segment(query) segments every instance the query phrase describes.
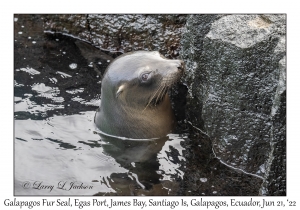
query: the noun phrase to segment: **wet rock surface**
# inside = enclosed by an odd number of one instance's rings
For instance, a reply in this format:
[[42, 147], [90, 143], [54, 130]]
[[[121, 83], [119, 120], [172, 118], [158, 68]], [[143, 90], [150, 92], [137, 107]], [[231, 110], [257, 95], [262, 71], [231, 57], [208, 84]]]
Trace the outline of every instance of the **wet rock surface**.
[[187, 15], [155, 15], [147, 14], [149, 15], [138, 14], [102, 15], [90, 14], [88, 15], [51, 15], [45, 16], [45, 30], [52, 32], [69, 34], [89, 42], [94, 46], [111, 53], [117, 52], [122, 53], [139, 50], [159, 51], [168, 58], [177, 57], [179, 54], [180, 39]]
[[269, 158], [268, 164], [268, 168], [262, 188], [260, 190], [260, 195], [265, 195], [286, 196], [286, 160], [287, 162], [286, 155], [286, 125], [281, 122], [286, 120], [286, 91], [281, 93], [281, 97], [280, 106], [275, 115], [272, 121], [273, 125], [273, 131], [275, 135], [271, 142], [271, 152]]
[[[269, 170], [274, 171], [269, 167], [275, 159], [280, 168], [285, 168], [285, 125], [286, 127], [284, 104], [281, 100], [285, 89], [285, 66], [284, 62], [285, 50], [285, 15], [192, 15], [188, 18], [186, 26], [187, 29], [182, 38], [182, 55], [187, 64], [187, 71], [186, 81], [189, 87], [189, 92], [187, 100], [187, 112], [188, 120], [208, 134], [212, 140], [215, 153], [221, 160], [230, 165], [243, 170], [249, 173], [268, 178]], [[272, 182], [272, 192], [276, 192], [282, 195], [285, 193], [285, 178], [279, 173], [270, 173], [279, 180]], [[281, 109], [280, 120], [274, 113]], [[276, 159], [270, 157], [276, 153]], [[273, 132], [279, 128], [281, 132]], [[274, 142], [276, 146], [274, 151]]]
[[262, 178], [247, 174], [240, 170], [229, 167], [220, 162], [213, 152], [211, 141], [209, 137], [201, 133], [198, 129], [190, 128], [191, 130], [188, 140], [183, 143], [185, 148], [184, 155], [186, 159], [185, 168], [185, 175], [183, 179], [180, 183], [180, 190], [178, 191], [178, 195], [205, 196], [218, 196], [222, 195], [231, 196], [256, 196], [262, 183]]

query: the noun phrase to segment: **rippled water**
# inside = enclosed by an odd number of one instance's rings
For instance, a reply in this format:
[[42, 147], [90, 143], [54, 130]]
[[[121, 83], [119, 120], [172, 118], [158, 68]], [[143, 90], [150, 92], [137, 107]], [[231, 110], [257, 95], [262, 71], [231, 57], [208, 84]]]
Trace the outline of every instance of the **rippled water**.
[[[161, 194], [167, 194], [172, 187], [163, 186], [163, 184], [173, 180], [172, 176], [182, 176], [183, 174], [179, 168], [180, 164], [175, 162], [169, 154], [173, 150], [177, 150], [179, 154], [178, 157], [182, 159], [182, 148], [179, 143], [184, 139], [176, 135], [170, 135], [169, 138], [152, 141], [135, 141], [116, 139], [110, 137], [100, 136], [97, 132], [93, 122], [94, 112], [88, 111], [76, 115], [56, 116], [47, 118], [43, 120], [15, 120], [15, 195], [89, 195], [100, 193], [116, 192], [119, 194], [144, 194], [153, 188], [154, 185], [162, 185]], [[85, 186], [92, 186], [92, 189], [70, 189], [72, 181]], [[53, 190], [47, 189], [34, 189], [43, 187], [41, 186], [54, 186]], [[64, 189], [57, 188], [66, 182]], [[30, 187], [23, 185], [30, 182]]]

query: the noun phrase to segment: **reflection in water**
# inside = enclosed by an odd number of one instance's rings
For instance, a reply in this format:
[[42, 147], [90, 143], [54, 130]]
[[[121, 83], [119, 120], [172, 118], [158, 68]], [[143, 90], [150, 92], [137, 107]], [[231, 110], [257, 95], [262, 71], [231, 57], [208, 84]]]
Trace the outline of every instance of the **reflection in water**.
[[[74, 181], [78, 181], [93, 186], [92, 192], [97, 192], [98, 184], [91, 181], [98, 178], [94, 170], [99, 164], [97, 160], [100, 151], [90, 149], [90, 146], [78, 142], [83, 139], [88, 139], [87, 142], [92, 141], [98, 141], [99, 137], [95, 135], [89, 130], [92, 123], [92, 112], [81, 115], [67, 116], [57, 116], [44, 120], [15, 120], [15, 181], [15, 194], [36, 195], [52, 195], [79, 194], [83, 195], [92, 193], [87, 190], [69, 190], [71, 191], [57, 189], [58, 183], [62, 181], [66, 181], [70, 183]], [[31, 187], [35, 181], [42, 182], [46, 185], [54, 185], [54, 189], [50, 192], [47, 190], [26, 189], [21, 185], [27, 181], [31, 182]], [[102, 162], [106, 164], [110, 161], [108, 157]], [[22, 139], [22, 141], [17, 140]]]
[[[179, 143], [184, 140], [175, 135], [170, 135], [174, 139], [170, 139], [167, 137], [154, 140], [125, 140], [101, 135], [102, 140], [107, 143], [102, 145], [104, 154], [107, 154], [115, 159], [115, 161], [128, 170], [127, 174], [121, 173], [122, 174], [113, 173], [109, 180], [109, 185], [117, 191], [113, 195], [145, 195], [149, 194], [154, 195], [168, 195], [176, 193], [175, 187], [178, 188], [178, 183], [174, 183], [172, 184], [170, 180], [175, 181], [171, 176], [175, 176], [178, 177], [180, 171], [178, 167], [180, 164], [178, 161], [177, 165], [168, 154], [171, 148], [175, 149], [176, 146], [181, 152], [182, 148]], [[100, 196], [102, 193], [98, 193]]]
[[158, 183], [160, 175], [155, 172], [159, 170], [159, 163], [157, 157], [158, 152], [160, 152], [167, 138], [163, 139], [144, 141], [123, 140], [111, 137], [107, 137], [102, 135], [102, 140], [108, 143], [103, 145], [104, 153], [114, 158], [116, 162], [120, 164], [123, 167], [127, 169], [131, 172], [136, 174], [139, 179], [139, 185], [144, 189], [149, 189], [151, 184], [149, 183]]
[[[104, 194], [128, 195], [149, 194], [171, 194], [169, 192], [173, 186], [166, 180], [171, 180], [173, 176], [177, 176], [179, 171], [178, 167], [181, 163], [175, 163], [169, 154], [171, 149], [182, 151], [179, 142], [184, 139], [172, 135], [173, 139], [166, 138], [157, 140], [145, 141], [134, 141], [118, 139], [101, 135], [101, 138], [95, 130], [93, 119], [95, 112], [90, 111], [79, 114], [70, 116], [56, 116], [48, 118], [44, 120], [15, 120], [15, 195], [81, 195]], [[89, 186], [89, 189], [70, 189], [73, 181], [78, 185]], [[35, 189], [39, 186], [54, 186], [51, 192], [48, 188], [42, 189]], [[28, 189], [23, 186], [27, 181], [32, 185]], [[64, 189], [58, 189], [65, 182]]]

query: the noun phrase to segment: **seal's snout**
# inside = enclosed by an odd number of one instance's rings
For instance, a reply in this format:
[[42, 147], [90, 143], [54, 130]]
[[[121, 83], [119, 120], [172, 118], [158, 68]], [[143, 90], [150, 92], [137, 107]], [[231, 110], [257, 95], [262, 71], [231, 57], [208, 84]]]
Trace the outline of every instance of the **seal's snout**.
[[185, 71], [185, 66], [184, 61], [181, 60], [180, 59], [177, 67], [181, 74], [182, 73]]

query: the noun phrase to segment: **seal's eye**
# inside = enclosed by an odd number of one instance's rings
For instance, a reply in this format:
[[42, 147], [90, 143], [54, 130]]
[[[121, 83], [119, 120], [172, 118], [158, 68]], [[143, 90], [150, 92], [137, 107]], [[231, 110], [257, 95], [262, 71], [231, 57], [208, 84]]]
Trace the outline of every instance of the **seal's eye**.
[[141, 75], [141, 79], [144, 83], [145, 82], [150, 78], [150, 73], [145, 73]]

